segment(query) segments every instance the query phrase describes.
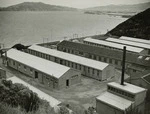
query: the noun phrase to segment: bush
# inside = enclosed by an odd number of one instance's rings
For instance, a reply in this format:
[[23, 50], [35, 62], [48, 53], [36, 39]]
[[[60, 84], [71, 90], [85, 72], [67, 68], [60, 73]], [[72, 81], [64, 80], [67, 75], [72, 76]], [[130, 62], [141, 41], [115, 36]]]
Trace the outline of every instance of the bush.
[[18, 106], [20, 107], [27, 112], [31, 111], [35, 111], [38, 110], [39, 106], [42, 101], [37, 95], [37, 94], [30, 90], [26, 87], [21, 84], [12, 84], [12, 82], [11, 81], [3, 80], [2, 80], [0, 84], [0, 101], [7, 104], [11, 105], [13, 107], [18, 107]]

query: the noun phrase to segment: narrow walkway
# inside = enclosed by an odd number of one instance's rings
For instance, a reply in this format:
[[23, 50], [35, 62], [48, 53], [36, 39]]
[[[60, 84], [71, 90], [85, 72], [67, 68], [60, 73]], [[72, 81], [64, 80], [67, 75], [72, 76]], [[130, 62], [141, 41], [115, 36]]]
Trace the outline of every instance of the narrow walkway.
[[29, 89], [38, 94], [38, 97], [47, 101], [48, 101], [51, 107], [54, 107], [61, 103], [61, 102], [54, 98], [43, 92], [38, 89], [27, 83], [15, 76], [12, 77], [7, 79], [8, 80], [10, 80], [14, 83], [19, 83], [23, 84], [23, 85], [28, 87]]

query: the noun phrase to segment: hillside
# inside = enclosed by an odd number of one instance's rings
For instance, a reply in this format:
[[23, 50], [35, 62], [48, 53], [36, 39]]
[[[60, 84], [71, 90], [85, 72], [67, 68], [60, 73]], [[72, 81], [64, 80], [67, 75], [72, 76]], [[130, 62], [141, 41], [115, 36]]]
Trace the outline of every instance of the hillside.
[[116, 27], [107, 33], [108, 34], [117, 36], [121, 36], [136, 37], [138, 38], [150, 40], [150, 8], [132, 17], [124, 22], [120, 24]]
[[18, 5], [13, 5], [8, 7], [2, 8], [0, 8], [0, 11], [74, 11], [78, 9], [74, 8], [61, 6], [52, 5], [41, 3], [43, 2], [23, 2], [25, 3], [16, 4]]
[[139, 12], [144, 11], [144, 10], [149, 8], [150, 6], [150, 2], [146, 3], [143, 3], [131, 5], [115, 5], [101, 6], [89, 8], [83, 9], [86, 11], [96, 11], [111, 12]]

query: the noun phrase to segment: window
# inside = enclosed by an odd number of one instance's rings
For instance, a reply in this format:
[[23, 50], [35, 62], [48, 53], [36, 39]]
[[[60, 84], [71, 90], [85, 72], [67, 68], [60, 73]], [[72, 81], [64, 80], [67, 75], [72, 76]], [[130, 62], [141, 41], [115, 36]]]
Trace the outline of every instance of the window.
[[19, 69], [20, 68], [20, 64], [18, 64]]
[[24, 70], [26, 71], [26, 66], [24, 66]]
[[92, 71], [93, 75], [94, 73], [94, 68]]
[[75, 68], [77, 69], [77, 64], [75, 64]]
[[15, 61], [13, 61], [13, 65], [15, 65]]
[[99, 76], [99, 71], [97, 69], [97, 76]]
[[107, 58], [104, 57], [104, 62], [107, 62]]
[[110, 63], [112, 63], [112, 59], [110, 57], [109, 62]]
[[116, 66], [118, 63], [118, 61], [116, 59], [115, 62]]
[[79, 51], [79, 55], [84, 55], [82, 54], [84, 53]]
[[66, 65], [66, 61], [64, 59], [64, 65]]
[[90, 68], [88, 66], [88, 74], [90, 72]]
[[93, 54], [93, 59], [96, 60], [96, 56], [94, 55]]
[[99, 57], [99, 61], [101, 61], [101, 57]]
[[79, 65], [79, 70], [81, 70], [81, 65]]
[[49, 59], [49, 55], [47, 55], [47, 59]]
[[34, 70], [30, 68], [30, 72], [32, 73], [33, 71]]

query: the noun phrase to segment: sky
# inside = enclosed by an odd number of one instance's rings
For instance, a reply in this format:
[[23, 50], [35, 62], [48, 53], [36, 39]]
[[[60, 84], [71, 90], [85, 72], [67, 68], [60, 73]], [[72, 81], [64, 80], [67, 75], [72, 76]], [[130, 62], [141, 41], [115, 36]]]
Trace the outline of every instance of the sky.
[[150, 2], [150, 0], [0, 0], [0, 7], [6, 7], [12, 5], [18, 4], [24, 2], [42, 2], [47, 4], [56, 5], [67, 6], [77, 8], [85, 8], [99, 6], [104, 6], [112, 4], [116, 5], [123, 4], [136, 4], [141, 3]]

